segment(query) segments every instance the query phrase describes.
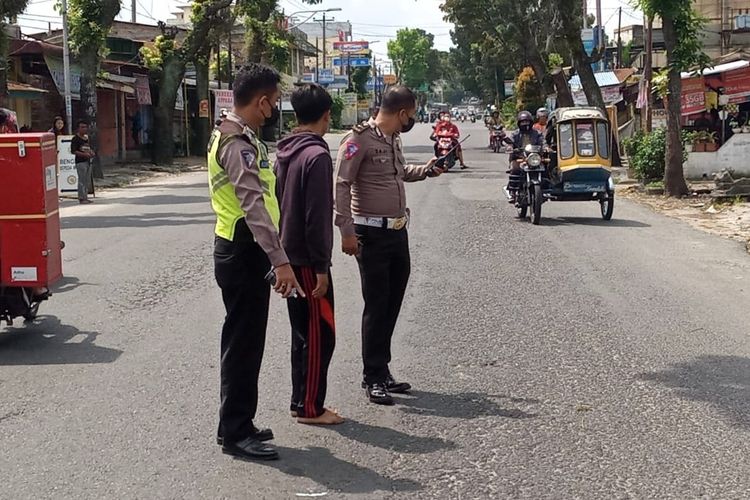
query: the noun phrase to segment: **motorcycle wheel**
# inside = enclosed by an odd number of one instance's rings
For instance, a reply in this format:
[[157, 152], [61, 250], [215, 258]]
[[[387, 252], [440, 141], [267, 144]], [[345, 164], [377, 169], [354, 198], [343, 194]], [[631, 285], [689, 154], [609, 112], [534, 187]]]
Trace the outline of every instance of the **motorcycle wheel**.
[[532, 210], [533, 208], [532, 217], [532, 224], [539, 225], [541, 220], [541, 212], [543, 201], [542, 186], [537, 184], [533, 186], [533, 191]]
[[614, 192], [607, 192], [607, 199], [600, 201], [600, 205], [601, 213], [603, 220], [608, 221], [612, 219], [614, 207]]

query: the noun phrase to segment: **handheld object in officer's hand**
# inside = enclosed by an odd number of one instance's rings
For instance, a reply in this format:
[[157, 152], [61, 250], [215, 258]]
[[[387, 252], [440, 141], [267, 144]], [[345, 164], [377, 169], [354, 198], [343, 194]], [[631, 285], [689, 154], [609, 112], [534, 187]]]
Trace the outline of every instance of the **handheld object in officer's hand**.
[[[266, 275], [264, 279], [269, 283], [271, 287], [275, 287], [277, 282], [277, 277], [274, 269], [272, 268]], [[298, 296], [296, 288], [291, 291], [289, 298], [297, 298]]]
[[472, 136], [468, 135], [460, 141], [455, 145], [444, 155], [438, 158], [434, 165], [430, 170], [434, 170], [435, 167], [439, 168], [443, 168], [445, 162], [450, 154], [451, 154], [462, 144], [469, 138]]

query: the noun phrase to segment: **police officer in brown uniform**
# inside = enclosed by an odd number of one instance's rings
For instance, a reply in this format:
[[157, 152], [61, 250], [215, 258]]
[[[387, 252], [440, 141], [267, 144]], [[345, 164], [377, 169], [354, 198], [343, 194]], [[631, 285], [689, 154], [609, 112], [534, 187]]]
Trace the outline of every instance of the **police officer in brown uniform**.
[[337, 158], [335, 204], [336, 225], [341, 229], [343, 250], [346, 254], [356, 256], [359, 266], [365, 304], [362, 323], [363, 383], [370, 401], [377, 404], [390, 405], [394, 403], [390, 393], [404, 393], [412, 387], [408, 384], [396, 382], [389, 369], [391, 358], [391, 341], [403, 300], [410, 272], [410, 259], [407, 230], [409, 214], [406, 204], [404, 183], [424, 180], [442, 174], [442, 169], [435, 167], [435, 159], [423, 166], [406, 165], [400, 136], [414, 127], [417, 108], [415, 95], [406, 87], [399, 86], [390, 88], [384, 95], [378, 116], [355, 127], [342, 141]]

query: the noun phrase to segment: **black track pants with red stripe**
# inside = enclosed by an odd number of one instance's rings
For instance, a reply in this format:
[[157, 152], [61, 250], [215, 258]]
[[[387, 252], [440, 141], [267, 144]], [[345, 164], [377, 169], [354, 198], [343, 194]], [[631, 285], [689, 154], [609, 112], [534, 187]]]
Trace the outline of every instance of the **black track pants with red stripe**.
[[325, 297], [318, 299], [311, 297], [317, 281], [313, 268], [293, 266], [297, 278], [305, 293], [306, 298], [291, 298], [287, 301], [292, 333], [292, 343], [291, 354], [293, 387], [291, 405], [291, 410], [297, 412], [298, 416], [306, 418], [315, 418], [323, 413], [327, 387], [327, 375], [335, 344], [334, 297], [332, 280], [329, 273], [329, 287]]

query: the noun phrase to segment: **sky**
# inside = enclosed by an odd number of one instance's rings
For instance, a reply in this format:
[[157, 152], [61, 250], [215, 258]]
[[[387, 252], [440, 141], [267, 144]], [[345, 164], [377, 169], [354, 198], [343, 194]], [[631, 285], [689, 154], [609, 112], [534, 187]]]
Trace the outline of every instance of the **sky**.
[[[312, 6], [305, 4], [300, 0], [280, 0], [280, 4], [288, 15], [297, 11], [318, 9], [341, 8], [342, 11], [329, 13], [338, 21], [350, 21], [353, 26], [353, 37], [357, 40], [367, 40], [371, 42], [371, 48], [379, 59], [387, 59], [387, 41], [394, 38], [398, 29], [405, 27], [419, 27], [434, 35], [436, 49], [446, 50], [452, 46], [450, 32], [452, 25], [443, 21], [443, 14], [439, 7], [443, 0], [324, 0], [320, 4]], [[49, 22], [53, 29], [61, 26], [61, 17], [52, 9], [57, 0], [30, 0], [30, 5], [25, 15], [19, 17], [19, 23], [26, 34], [46, 30]], [[602, 17], [607, 31], [611, 36], [618, 23], [618, 9], [622, 6], [622, 25], [642, 24], [642, 15], [626, 0], [602, 0]], [[137, 0], [137, 21], [147, 24], [155, 24], [157, 20], [166, 20], [177, 5], [187, 3], [174, 0]], [[126, 20], [130, 19], [130, 5], [132, 0], [124, 0], [120, 18]], [[595, 0], [589, 0], [588, 5], [589, 12], [593, 13], [595, 9]], [[302, 21], [310, 14], [299, 14], [298, 18]]]

